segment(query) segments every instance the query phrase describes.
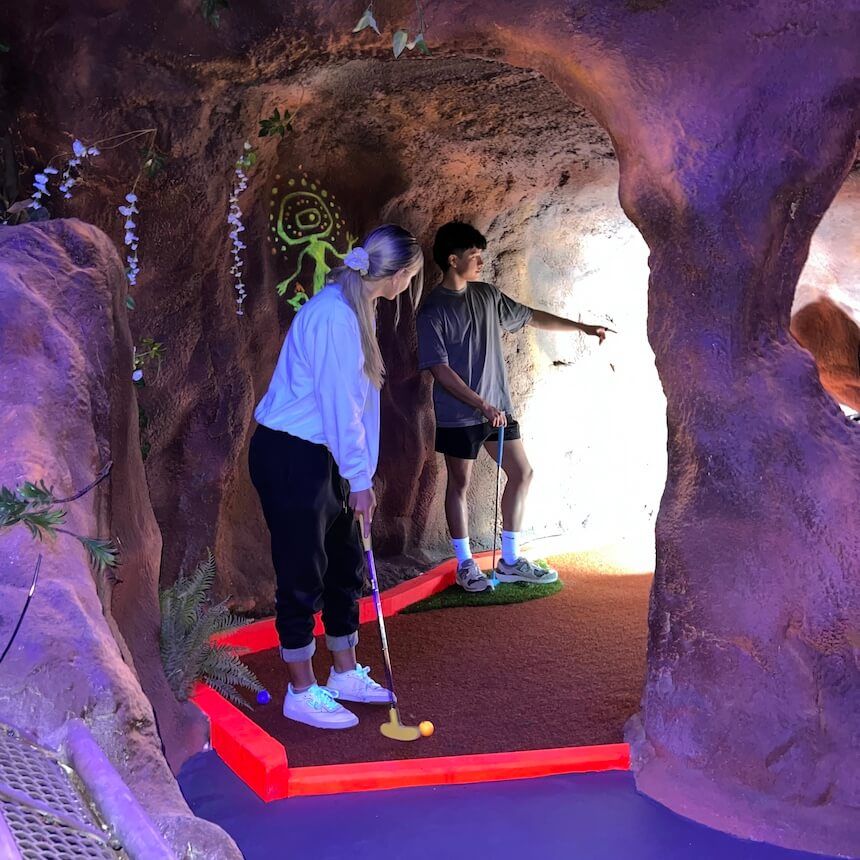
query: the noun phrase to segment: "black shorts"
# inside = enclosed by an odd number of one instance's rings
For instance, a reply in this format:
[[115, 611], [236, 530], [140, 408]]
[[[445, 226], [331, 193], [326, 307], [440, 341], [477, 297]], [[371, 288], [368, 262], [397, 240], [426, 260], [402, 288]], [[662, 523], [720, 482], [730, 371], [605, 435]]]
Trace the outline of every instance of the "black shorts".
[[[440, 453], [460, 459], [475, 460], [485, 442], [498, 442], [498, 428], [494, 428], [490, 423], [485, 421], [481, 424], [462, 427], [436, 427], [435, 450]], [[504, 429], [504, 441], [520, 439], [520, 426], [508, 413], [507, 418], [507, 425]]]

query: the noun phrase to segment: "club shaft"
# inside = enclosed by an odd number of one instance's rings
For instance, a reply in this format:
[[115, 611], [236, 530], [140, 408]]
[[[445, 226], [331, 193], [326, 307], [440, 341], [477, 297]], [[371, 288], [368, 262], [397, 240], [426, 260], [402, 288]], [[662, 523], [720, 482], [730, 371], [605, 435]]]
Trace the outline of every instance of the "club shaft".
[[395, 708], [397, 700], [395, 689], [383, 612], [373, 552], [369, 548], [365, 553], [367, 565], [370, 575], [373, 597], [378, 621], [388, 688], [390, 690]]
[[498, 439], [497, 464], [497, 472], [496, 491], [494, 521], [494, 530], [493, 553], [492, 565], [493, 571], [495, 571], [496, 563], [497, 537], [499, 532], [498, 509], [499, 511], [501, 470], [503, 456], [504, 438], [504, 426], [499, 428]]

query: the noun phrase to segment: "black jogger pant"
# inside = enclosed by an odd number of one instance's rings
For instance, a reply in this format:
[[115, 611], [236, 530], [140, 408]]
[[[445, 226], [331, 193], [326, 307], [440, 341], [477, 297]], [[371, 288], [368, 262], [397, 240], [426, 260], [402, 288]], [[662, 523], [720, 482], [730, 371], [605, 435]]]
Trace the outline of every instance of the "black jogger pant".
[[251, 479], [259, 495], [271, 538], [271, 549], [276, 578], [276, 624], [284, 659], [296, 661], [309, 658], [314, 654], [313, 614], [321, 609], [329, 648], [335, 652], [356, 645], [359, 619], [358, 602], [364, 578], [364, 558], [358, 527], [348, 506], [348, 483], [342, 479], [330, 451], [326, 447], [259, 425], [251, 439], [249, 457]]

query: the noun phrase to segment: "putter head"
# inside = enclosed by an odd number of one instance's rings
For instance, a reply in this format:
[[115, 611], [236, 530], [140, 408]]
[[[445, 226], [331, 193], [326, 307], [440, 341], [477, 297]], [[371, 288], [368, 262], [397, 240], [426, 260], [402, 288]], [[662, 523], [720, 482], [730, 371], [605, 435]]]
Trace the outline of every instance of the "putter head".
[[417, 726], [404, 726], [400, 721], [399, 714], [397, 708], [393, 706], [389, 709], [389, 720], [381, 725], [380, 730], [383, 735], [391, 739], [402, 741], [410, 741], [417, 740], [420, 736], [420, 732]]

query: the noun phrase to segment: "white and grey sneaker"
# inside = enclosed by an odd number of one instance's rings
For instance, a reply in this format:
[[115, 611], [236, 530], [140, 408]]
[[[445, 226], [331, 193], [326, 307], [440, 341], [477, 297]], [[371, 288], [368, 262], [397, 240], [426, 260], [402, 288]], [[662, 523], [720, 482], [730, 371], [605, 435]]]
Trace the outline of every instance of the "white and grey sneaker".
[[481, 592], [490, 587], [490, 581], [480, 569], [477, 563], [473, 558], [469, 558], [460, 564], [457, 570], [455, 580], [458, 585], [468, 592]]
[[353, 727], [359, 723], [358, 717], [335, 701], [336, 696], [326, 689], [315, 684], [306, 690], [298, 693], [293, 690], [292, 684], [289, 683], [283, 706], [283, 715], [287, 718], [318, 728], [329, 729], [344, 729]]
[[390, 704], [392, 700], [391, 692], [370, 677], [370, 668], [356, 664], [355, 669], [342, 673], [337, 673], [332, 666], [327, 684], [325, 688], [339, 699], [352, 702], [375, 704]]
[[555, 569], [541, 567], [520, 556], [513, 564], [509, 564], [500, 558], [496, 568], [496, 576], [499, 581], [505, 583], [522, 582], [534, 584], [546, 584], [556, 582], [558, 578], [558, 573]]

